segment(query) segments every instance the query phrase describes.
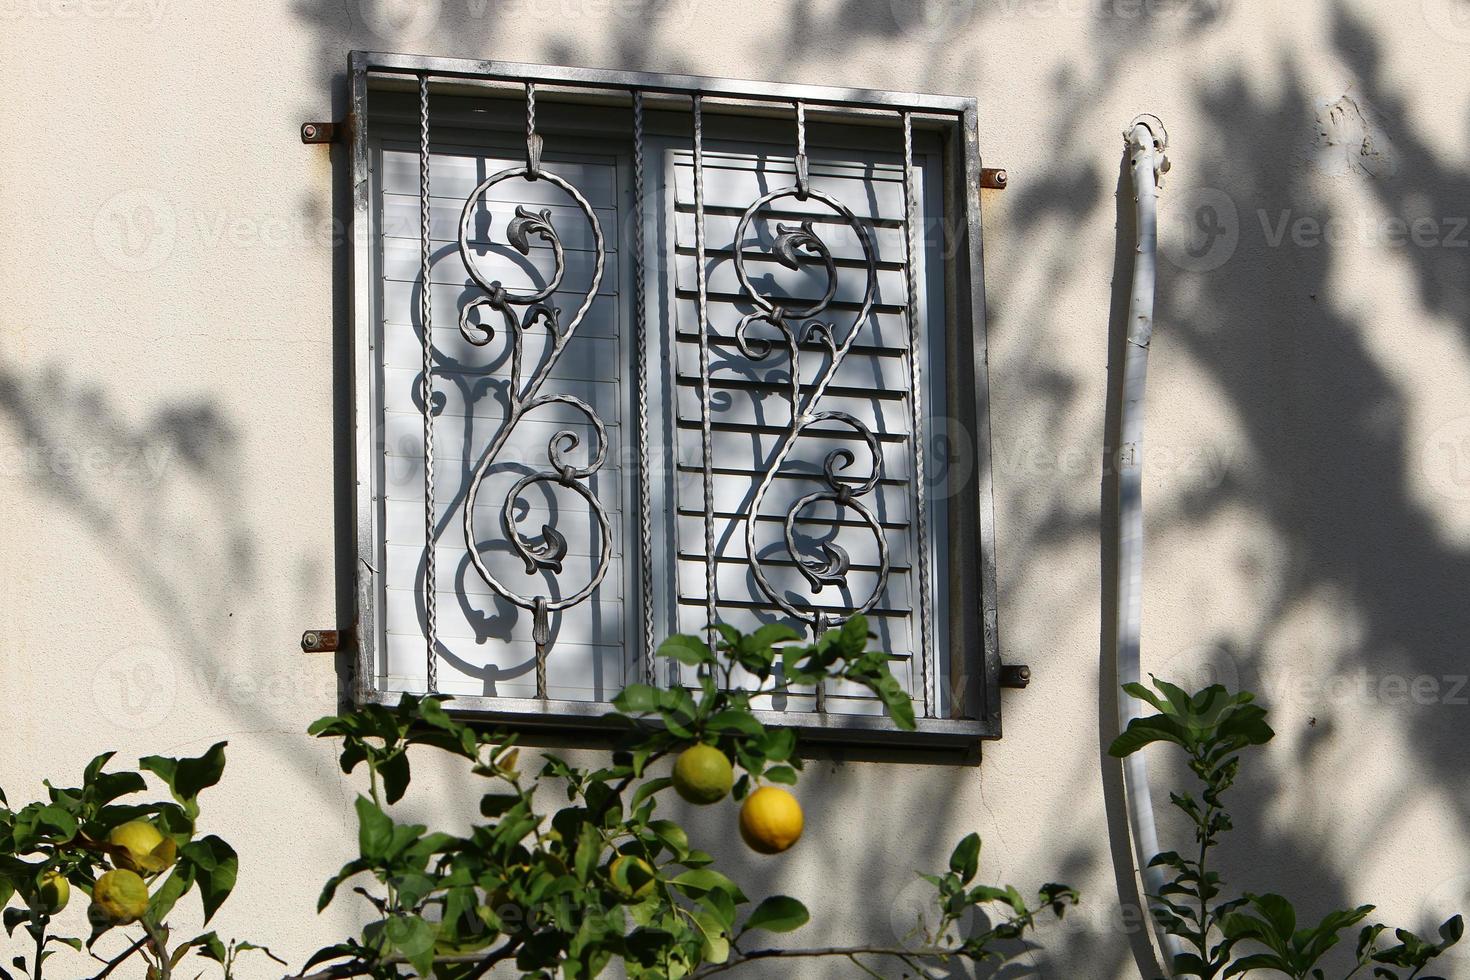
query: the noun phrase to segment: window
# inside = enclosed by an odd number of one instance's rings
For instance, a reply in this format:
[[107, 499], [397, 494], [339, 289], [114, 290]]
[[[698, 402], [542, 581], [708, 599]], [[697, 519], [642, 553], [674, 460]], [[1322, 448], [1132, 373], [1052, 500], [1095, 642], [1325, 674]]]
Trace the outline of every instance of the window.
[[[353, 57], [354, 294], [359, 556], [359, 698], [372, 702], [432, 690], [456, 696], [453, 707], [495, 718], [557, 724], [592, 723], [627, 682], [690, 683], [652, 649], [670, 631], [701, 633], [713, 617], [744, 629], [779, 619], [812, 633], [863, 611], [922, 716], [910, 740], [964, 742], [999, 734], [975, 111], [971, 100], [357, 53]], [[867, 691], [830, 685], [821, 691], [782, 688], [760, 702], [777, 719], [838, 738], [900, 738]]]

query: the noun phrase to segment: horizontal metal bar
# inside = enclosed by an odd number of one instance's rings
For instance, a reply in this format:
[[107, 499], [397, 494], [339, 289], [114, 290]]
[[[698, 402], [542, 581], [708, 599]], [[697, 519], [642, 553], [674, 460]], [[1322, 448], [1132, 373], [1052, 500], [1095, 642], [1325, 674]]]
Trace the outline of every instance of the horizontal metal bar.
[[975, 98], [731, 79], [701, 76], [571, 67], [551, 67], [508, 62], [446, 58], [354, 50], [351, 55], [353, 69], [414, 75], [427, 74], [437, 77], [538, 83], [588, 88], [638, 90], [647, 93], [692, 94], [767, 102], [790, 102], [798, 100], [811, 104], [922, 112], [961, 116], [976, 106]]
[[[766, 726], [795, 728], [799, 736], [814, 742], [917, 747], [963, 747], [999, 737], [998, 731], [990, 731], [982, 721], [966, 719], [919, 718], [914, 732], [901, 729], [886, 715], [819, 714], [811, 712], [783, 712], [754, 709], [753, 714]], [[594, 702], [472, 696], [456, 696], [449, 706], [457, 717], [515, 728], [531, 728], [548, 731], [602, 731], [610, 733], [625, 730], [622, 724], [606, 717], [610, 707]], [[397, 692], [369, 691], [362, 697], [361, 702], [394, 707], [403, 695]]]

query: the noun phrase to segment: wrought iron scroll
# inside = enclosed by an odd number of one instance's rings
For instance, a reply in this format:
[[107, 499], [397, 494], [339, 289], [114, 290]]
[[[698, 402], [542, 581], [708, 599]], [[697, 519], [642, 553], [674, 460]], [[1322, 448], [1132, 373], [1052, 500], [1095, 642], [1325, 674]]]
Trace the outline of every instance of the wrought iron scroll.
[[[551, 633], [550, 614], [578, 605], [592, 595], [605, 576], [611, 560], [612, 530], [605, 508], [586, 483], [604, 464], [608, 449], [605, 425], [590, 405], [568, 393], [541, 394], [541, 388], [591, 307], [604, 273], [605, 241], [594, 209], [576, 187], [541, 165], [542, 139], [535, 129], [535, 85], [527, 83], [527, 165], [503, 170], [481, 181], [465, 202], [459, 229], [459, 253], [470, 276], [482, 294], [460, 309], [459, 328], [466, 341], [482, 347], [495, 336], [494, 318], [497, 313], [508, 336], [511, 370], [507, 393], [508, 415], [472, 472], [464, 504], [463, 528], [469, 555], [477, 572], [496, 594], [533, 614], [537, 699], [547, 699], [546, 662]], [[582, 438], [572, 429], [557, 430], [547, 444], [547, 466], [523, 476], [511, 487], [501, 507], [501, 529], [514, 552], [524, 561], [526, 575], [559, 574], [568, 549], [566, 539], [551, 523], [543, 526], [540, 540], [528, 540], [516, 529], [513, 512], [525, 492], [536, 485], [559, 486], [582, 497], [596, 521], [602, 550], [588, 582], [579, 591], [559, 597], [521, 592], [501, 582], [485, 565], [474, 531], [474, 506], [485, 477], [511, 433], [527, 413], [551, 404], [565, 405], [584, 415], [595, 431], [595, 444], [587, 447], [587, 463], [579, 467], [569, 455], [578, 449]], [[544, 288], [515, 293], [497, 280], [488, 280], [474, 260], [468, 240], [477, 203], [494, 186], [517, 177], [530, 181], [544, 181], [562, 190], [582, 210], [594, 235], [595, 265], [590, 284], [572, 318], [563, 322], [561, 310], [548, 302], [561, 285], [566, 269], [564, 250], [548, 209], [535, 212], [519, 205], [505, 232], [508, 243], [523, 255], [530, 255], [533, 239], [539, 239], [552, 249], [555, 270]], [[549, 333], [552, 348], [528, 379], [523, 376], [524, 331], [539, 322]], [[471, 323], [478, 310], [486, 319]]]
[[[757, 308], [739, 321], [735, 340], [744, 358], [763, 362], [776, 348], [772, 341], [749, 335], [752, 324], [765, 323], [783, 338], [791, 374], [786, 393], [792, 419], [772, 457], [765, 462], [763, 476], [753, 498], [746, 518], [746, 548], [753, 575], [761, 593], [789, 614], [810, 624], [814, 634], [873, 608], [886, 588], [891, 561], [882, 525], [863, 499], [875, 489], [882, 477], [882, 453], [876, 436], [866, 423], [846, 412], [821, 410], [817, 407], [869, 318], [877, 291], [877, 258], [869, 233], [853, 212], [834, 197], [810, 186], [804, 104], [796, 103], [798, 137], [794, 185], [766, 193], [747, 208], [737, 225], [734, 243], [734, 266], [742, 291]], [[840, 516], [844, 510], [856, 514], [875, 536], [880, 565], [875, 587], [865, 599], [846, 608], [799, 606], [770, 583], [757, 550], [756, 523], [769, 489], [799, 439], [815, 423], [835, 423], [851, 429], [865, 444], [872, 464], [865, 477], [847, 473], [857, 463], [856, 454], [843, 447], [827, 454], [820, 477], [825, 486], [796, 500], [787, 510], [783, 522], [786, 551], [815, 593], [829, 586], [845, 587], [851, 563], [848, 553], [834, 541], [823, 542], [820, 558], [802, 552], [796, 541], [796, 524], [817, 522], [808, 512], [815, 504], [832, 503]], [[821, 263], [828, 281], [822, 297], [815, 302], [763, 295], [753, 286], [745, 267], [745, 241], [752, 221], [764, 208], [787, 198], [821, 203], [852, 228], [863, 250], [866, 280], [860, 309], [844, 329], [824, 318], [838, 291], [838, 270], [830, 250], [810, 221], [790, 225], [779, 223], [771, 253], [782, 265], [794, 270], [806, 263]], [[802, 398], [802, 346], [814, 343], [824, 347], [826, 364]], [[818, 711], [825, 709], [823, 690], [816, 690]], [[706, 385], [703, 410], [707, 419], [710, 405]], [[702, 334], [700, 355], [706, 356]], [[709, 466], [708, 444], [704, 456]]]

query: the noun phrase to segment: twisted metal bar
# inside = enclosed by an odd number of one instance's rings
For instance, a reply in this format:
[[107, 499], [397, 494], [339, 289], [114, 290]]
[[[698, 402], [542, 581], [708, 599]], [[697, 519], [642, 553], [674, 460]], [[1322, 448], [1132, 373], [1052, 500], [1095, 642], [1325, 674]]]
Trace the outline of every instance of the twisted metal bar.
[[641, 551], [641, 586], [644, 648], [643, 663], [646, 679], [653, 683], [656, 671], [653, 584], [653, 548], [651, 518], [651, 475], [648, 464], [649, 428], [648, 335], [644, 271], [645, 228], [643, 211], [645, 198], [644, 149], [644, 109], [642, 91], [632, 93], [633, 123], [634, 241], [634, 295], [637, 416], [640, 462], [639, 475]]
[[431, 228], [429, 154], [429, 84], [427, 74], [419, 76], [420, 167], [420, 192], [421, 272], [420, 317], [422, 336], [422, 371], [420, 387], [422, 403], [424, 452], [425, 520], [425, 582], [427, 690], [431, 693], [438, 692], [437, 647], [436, 507], [435, 494], [432, 357]]
[[[705, 562], [707, 629], [708, 642], [712, 650], [716, 644], [717, 632], [714, 627], [717, 617], [712, 455], [711, 392], [709, 352], [709, 328], [705, 230], [702, 111], [702, 96], [696, 92], [692, 98], [697, 303], [701, 392], [701, 421]], [[737, 234], [736, 243], [738, 257], [740, 238]]]
[[534, 180], [536, 175], [540, 172], [543, 141], [541, 136], [536, 131], [536, 98], [534, 82], [527, 82], [525, 87], [526, 93], [526, 109], [527, 113], [526, 134], [528, 180]]
[[809, 161], [806, 150], [806, 136], [805, 103], [799, 100], [795, 102], [797, 130], [797, 154], [795, 159], [797, 195], [799, 200], [806, 200], [810, 189], [809, 170]]
[[905, 359], [909, 370], [909, 397], [914, 465], [914, 478], [918, 556], [920, 616], [918, 626], [922, 697], [921, 704], [925, 718], [931, 715], [934, 698], [931, 692], [931, 610], [928, 517], [928, 494], [925, 451], [921, 352], [918, 343], [919, 326], [917, 315], [919, 284], [916, 263], [919, 252], [915, 224], [918, 213], [913, 156], [912, 115], [905, 111], [902, 115], [904, 151], [903, 172], [905, 211], [905, 264], [907, 295], [905, 318], [907, 355]]

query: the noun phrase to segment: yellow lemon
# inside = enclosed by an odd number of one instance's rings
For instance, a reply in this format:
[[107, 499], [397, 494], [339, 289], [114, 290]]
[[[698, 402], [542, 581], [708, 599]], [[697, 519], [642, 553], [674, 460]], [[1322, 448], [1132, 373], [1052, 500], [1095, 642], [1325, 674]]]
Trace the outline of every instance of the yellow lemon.
[[786, 790], [772, 786], [764, 786], [749, 795], [741, 808], [739, 822], [741, 835], [748, 846], [761, 854], [775, 854], [788, 850], [799, 838], [803, 830], [803, 813], [796, 799]]
[[138, 874], [130, 870], [120, 869], [106, 872], [97, 879], [93, 889], [93, 909], [98, 910], [106, 922], [113, 924], [127, 924], [140, 918], [147, 908], [149, 897], [146, 883]]
[[156, 873], [164, 870], [173, 864], [176, 856], [176, 846], [171, 838], [167, 838], [151, 823], [141, 820], [134, 820], [116, 827], [109, 833], [108, 842], [115, 847], [123, 849], [123, 853], [113, 852], [114, 863], [121, 869], [148, 874]]
[[705, 805], [717, 802], [729, 793], [733, 780], [733, 770], [730, 762], [723, 752], [713, 746], [700, 744], [683, 751], [676, 760], [673, 770], [673, 785], [680, 796], [691, 803]]
[[608, 873], [615, 891], [628, 899], [636, 901], [645, 898], [652, 893], [656, 878], [653, 868], [644, 859], [621, 854], [608, 865]]
[[40, 909], [49, 915], [55, 915], [64, 909], [68, 903], [70, 895], [70, 886], [68, 880], [58, 872], [53, 870], [45, 873], [42, 877], [39, 890]]

